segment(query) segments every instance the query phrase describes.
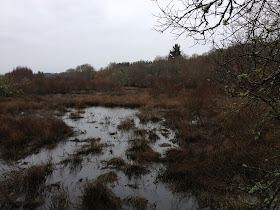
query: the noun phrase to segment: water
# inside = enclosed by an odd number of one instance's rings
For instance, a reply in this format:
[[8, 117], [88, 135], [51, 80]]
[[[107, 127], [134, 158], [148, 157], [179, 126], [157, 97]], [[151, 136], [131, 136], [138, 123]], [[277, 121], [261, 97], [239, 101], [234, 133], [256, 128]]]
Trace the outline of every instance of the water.
[[[161, 125], [161, 123], [150, 123], [142, 124], [136, 115], [139, 110], [120, 108], [93, 107], [85, 109], [80, 114], [82, 118], [76, 119], [70, 119], [70, 112], [62, 117], [66, 124], [74, 128], [77, 134], [75, 137], [71, 137], [66, 141], [61, 143], [55, 148], [51, 150], [42, 149], [38, 154], [31, 155], [19, 161], [18, 164], [25, 167], [42, 163], [48, 161], [52, 161], [55, 166], [53, 173], [47, 178], [47, 184], [52, 184], [59, 183], [68, 189], [72, 198], [78, 198], [81, 194], [81, 188], [86, 181], [95, 179], [100, 175], [112, 170], [105, 167], [105, 161], [115, 157], [120, 157], [129, 163], [134, 163], [126, 157], [125, 152], [129, 145], [128, 140], [136, 137], [132, 130], [128, 131], [119, 130], [117, 127], [124, 119], [133, 119], [134, 123], [137, 128], [155, 132], [160, 139], [150, 145], [154, 150], [160, 153], [162, 158], [168, 148], [179, 146], [172, 141], [175, 137], [174, 131]], [[131, 196], [141, 196], [145, 198], [158, 209], [190, 209], [197, 206], [195, 198], [190, 195], [175, 194], [171, 192], [167, 185], [157, 180], [157, 175], [165, 166], [160, 163], [149, 163], [147, 166], [149, 170], [147, 174], [136, 177], [129, 178], [121, 171], [114, 170], [118, 176], [118, 181], [110, 185], [111, 188], [116, 195], [122, 199]], [[102, 154], [94, 154], [84, 155], [81, 163], [76, 167], [70, 164], [66, 165], [60, 162], [72, 155], [86, 143], [81, 141], [89, 138], [101, 138], [100, 143], [105, 143], [108, 145], [103, 148]], [[160, 147], [164, 143], [169, 143], [170, 147]], [[72, 113], [78, 110], [71, 110]]]

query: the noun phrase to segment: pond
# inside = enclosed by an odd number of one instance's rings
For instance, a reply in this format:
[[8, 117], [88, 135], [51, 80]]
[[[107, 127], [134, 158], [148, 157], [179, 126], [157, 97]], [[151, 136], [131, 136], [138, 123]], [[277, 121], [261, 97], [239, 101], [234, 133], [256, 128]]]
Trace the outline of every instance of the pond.
[[[128, 176], [121, 170], [110, 167], [105, 163], [114, 158], [120, 158], [130, 165], [136, 162], [129, 157], [126, 152], [130, 145], [130, 140], [136, 141], [144, 136], [148, 136], [152, 134], [157, 139], [149, 142], [149, 146], [163, 158], [166, 150], [171, 147], [178, 147], [174, 140], [175, 136], [175, 132], [163, 125], [164, 119], [161, 119], [157, 122], [141, 122], [137, 115], [139, 111], [135, 109], [116, 108], [92, 107], [81, 110], [71, 110], [62, 117], [66, 124], [74, 128], [76, 135], [61, 143], [52, 149], [44, 149], [37, 153], [20, 160], [17, 164], [26, 167], [39, 164], [43, 162], [50, 161], [55, 165], [53, 172], [47, 179], [47, 184], [54, 184], [58, 183], [63, 186], [69, 191], [72, 200], [77, 200], [81, 194], [82, 187], [86, 182], [96, 179], [98, 176], [107, 172], [113, 171], [117, 174], [118, 180], [109, 186], [115, 195], [123, 199], [133, 196], [140, 196], [148, 200], [151, 209], [189, 209], [197, 207], [195, 197], [191, 195], [181, 194], [175, 194], [170, 190], [170, 186], [164, 184], [157, 178], [159, 173], [164, 169], [164, 164], [159, 161], [153, 161], [141, 163], [147, 168], [147, 173], [136, 176]], [[89, 153], [84, 153], [78, 157], [82, 157], [78, 164], [72, 164], [67, 161], [72, 159], [77, 152], [88, 145], [87, 139], [97, 140], [99, 145], [103, 145], [101, 152], [95, 154]], [[121, 124], [126, 120], [133, 125], [129, 128], [121, 128]]]

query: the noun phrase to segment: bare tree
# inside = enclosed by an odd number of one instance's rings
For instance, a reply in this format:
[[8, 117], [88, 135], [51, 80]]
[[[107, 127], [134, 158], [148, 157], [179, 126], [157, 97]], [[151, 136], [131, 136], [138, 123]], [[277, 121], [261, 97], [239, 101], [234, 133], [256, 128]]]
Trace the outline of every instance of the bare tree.
[[184, 35], [188, 37], [192, 37], [196, 42], [213, 42], [216, 52], [217, 70], [220, 79], [229, 95], [248, 98], [250, 103], [262, 101], [267, 105], [269, 111], [273, 110], [273, 115], [280, 120], [280, 37], [280, 0], [244, 0], [240, 1], [234, 0], [173, 0], [164, 5], [162, 0], [155, 0], [160, 9], [160, 13], [157, 17], [159, 23], [155, 29], [161, 32], [169, 30], [178, 36]]
[[[160, 32], [164, 32], [169, 30], [178, 36], [183, 36], [192, 37], [196, 42], [213, 42], [216, 49], [211, 52], [216, 62], [216, 69], [219, 80], [228, 94], [234, 97], [241, 97], [248, 100], [242, 100], [238, 107], [261, 105], [263, 108], [263, 118], [260, 123], [264, 120], [273, 118], [280, 121], [280, 12], [280, 0], [175, 0], [169, 1], [166, 5], [164, 0], [155, 0], [160, 9], [160, 13], [157, 17], [159, 22], [155, 29]], [[260, 207], [264, 209], [279, 209], [280, 203], [280, 193], [279, 178], [275, 171], [266, 171], [263, 179], [267, 183], [261, 182], [254, 183], [249, 195], [257, 192], [265, 194], [260, 201]], [[258, 129], [257, 133], [262, 132]]]
[[[161, 12], [157, 17], [158, 19], [158, 24], [155, 29], [160, 32], [163, 32], [170, 29], [171, 32], [179, 36], [184, 35], [192, 37], [196, 40], [203, 40], [205, 41], [216, 35], [217, 30], [221, 27], [220, 33], [229, 26], [235, 25], [235, 32], [242, 30], [246, 24], [257, 25], [262, 27], [268, 33], [279, 30], [279, 7], [280, 5], [279, 0], [243, 0], [239, 1], [233, 0], [173, 0], [163, 5], [164, 0], [155, 0]], [[271, 14], [275, 18], [268, 18]], [[248, 13], [250, 17], [250, 21], [248, 18]]]

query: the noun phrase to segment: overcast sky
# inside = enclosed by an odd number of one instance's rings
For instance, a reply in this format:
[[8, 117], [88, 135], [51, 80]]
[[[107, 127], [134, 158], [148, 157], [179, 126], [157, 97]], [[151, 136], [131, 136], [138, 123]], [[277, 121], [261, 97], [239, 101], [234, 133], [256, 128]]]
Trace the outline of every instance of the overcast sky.
[[41, 71], [46, 72], [61, 72], [79, 65], [87, 63], [93, 65], [97, 71], [100, 67], [105, 67], [111, 62], [131, 62], [141, 60], [153, 60], [157, 56], [166, 56], [175, 43], [179, 43], [184, 53], [188, 55], [195, 53], [200, 54], [209, 50], [209, 46], [197, 45], [193, 47], [193, 41], [190, 39], [180, 38], [176, 40], [175, 36], [169, 33], [162, 34], [153, 30], [157, 20], [154, 16], [159, 13], [157, 5], [150, 0], [53, 0], [0, 0], [0, 75], [13, 70], [17, 66], [26, 66], [31, 68], [35, 72]]

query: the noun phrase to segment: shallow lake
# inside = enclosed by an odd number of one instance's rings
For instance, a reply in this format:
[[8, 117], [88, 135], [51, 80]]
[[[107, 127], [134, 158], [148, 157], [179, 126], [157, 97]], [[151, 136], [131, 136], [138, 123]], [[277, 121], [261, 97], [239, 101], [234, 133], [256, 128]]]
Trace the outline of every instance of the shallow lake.
[[[152, 149], [164, 156], [166, 149], [179, 146], [173, 141], [175, 137], [175, 132], [167, 127], [163, 126], [164, 118], [157, 122], [153, 122], [141, 123], [137, 116], [138, 110], [134, 109], [118, 108], [91, 107], [81, 110], [71, 110], [62, 117], [66, 124], [74, 128], [76, 135], [59, 144], [53, 149], [44, 149], [39, 152], [21, 160], [17, 164], [24, 167], [38, 164], [50, 160], [55, 166], [54, 170], [47, 180], [47, 184], [54, 184], [58, 183], [67, 188], [73, 201], [81, 195], [81, 188], [85, 182], [96, 179], [100, 175], [110, 171], [115, 171], [118, 177], [118, 181], [108, 186], [119, 198], [124, 199], [130, 196], [140, 196], [145, 198], [154, 209], [189, 209], [197, 207], [196, 201], [194, 196], [184, 194], [176, 194], [172, 193], [168, 185], [161, 182], [157, 179], [159, 172], [164, 169], [164, 165], [158, 162], [145, 164], [150, 172], [143, 175], [128, 177], [121, 171], [106, 167], [106, 161], [116, 157], [120, 157], [128, 163], [135, 163], [126, 156], [126, 151], [129, 146], [129, 140], [138, 137], [133, 129], [128, 130], [118, 129], [118, 125], [123, 121], [127, 119], [133, 120], [135, 128], [147, 132], [152, 132], [158, 136], [158, 140], [150, 143]], [[91, 154], [83, 155], [81, 163], [74, 167], [70, 164], [63, 164], [62, 161], [70, 157], [80, 148], [87, 143], [82, 141], [89, 138], [101, 138], [100, 143], [106, 144], [106, 147], [102, 148], [102, 154]], [[78, 113], [78, 117], [75, 118], [71, 117], [71, 113]], [[170, 144], [166, 147], [162, 147], [162, 144]]]

